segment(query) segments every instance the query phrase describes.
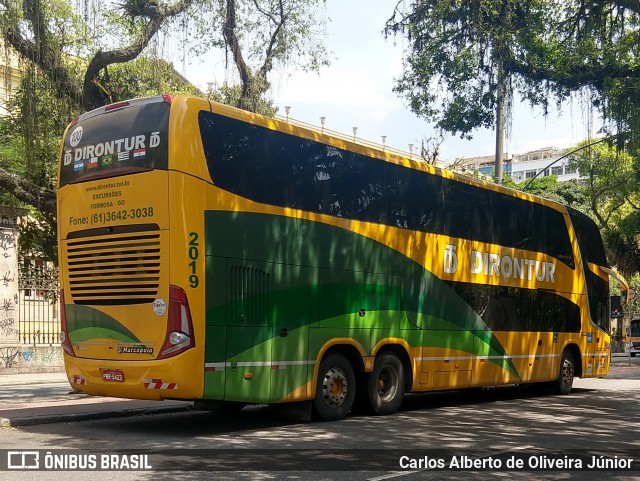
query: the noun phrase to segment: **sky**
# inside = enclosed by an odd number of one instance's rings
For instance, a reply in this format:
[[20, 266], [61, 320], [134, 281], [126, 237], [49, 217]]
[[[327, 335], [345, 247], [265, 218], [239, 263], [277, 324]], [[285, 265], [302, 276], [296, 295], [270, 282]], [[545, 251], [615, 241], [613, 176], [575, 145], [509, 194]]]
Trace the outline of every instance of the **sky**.
[[[332, 55], [331, 66], [322, 68], [319, 73], [307, 73], [300, 71], [274, 72], [270, 78], [272, 85], [270, 94], [281, 115], [285, 115], [285, 106], [290, 106], [290, 117], [303, 122], [320, 126], [320, 117], [325, 117], [325, 128], [353, 136], [353, 127], [357, 127], [357, 137], [380, 144], [386, 135], [386, 145], [404, 151], [409, 151], [409, 143], [419, 147], [422, 140], [434, 135], [433, 122], [418, 117], [410, 111], [407, 100], [392, 91], [396, 81], [401, 76], [403, 51], [409, 44], [402, 38], [384, 38], [382, 31], [398, 0], [327, 0], [328, 21], [325, 42]], [[545, 119], [541, 112], [521, 103], [514, 107], [511, 130], [506, 142], [506, 151], [510, 154], [520, 154], [543, 147], [566, 148], [594, 135], [591, 122], [577, 101], [572, 105], [563, 105], [560, 111], [554, 108]], [[449, 135], [440, 147], [440, 158], [444, 160], [490, 155], [495, 152], [495, 132], [491, 130], [474, 131], [472, 140], [463, 140]], [[182, 63], [182, 74], [204, 90], [208, 82], [221, 83], [231, 75], [223, 71], [223, 61], [205, 58]]]

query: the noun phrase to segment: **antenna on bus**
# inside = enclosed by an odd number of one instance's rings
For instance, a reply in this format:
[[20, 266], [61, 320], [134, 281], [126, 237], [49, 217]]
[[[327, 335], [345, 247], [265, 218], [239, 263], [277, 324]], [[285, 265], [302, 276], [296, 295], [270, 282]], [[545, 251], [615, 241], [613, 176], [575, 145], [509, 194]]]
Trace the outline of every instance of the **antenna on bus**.
[[382, 141], [383, 151], [385, 151], [386, 147], [386, 141], [387, 137], [386, 135], [382, 135], [381, 137]]
[[322, 116], [320, 117], [321, 129], [321, 133], [324, 133], [324, 128], [326, 117]]
[[408, 145], [410, 156], [409, 158], [412, 159], [414, 144], [411, 143], [409, 144]]
[[359, 127], [352, 127], [353, 135], [353, 140], [355, 143], [356, 139], [356, 135], [358, 128]]
[[284, 106], [285, 111], [286, 115], [286, 122], [289, 122], [289, 115], [291, 108], [291, 106]]

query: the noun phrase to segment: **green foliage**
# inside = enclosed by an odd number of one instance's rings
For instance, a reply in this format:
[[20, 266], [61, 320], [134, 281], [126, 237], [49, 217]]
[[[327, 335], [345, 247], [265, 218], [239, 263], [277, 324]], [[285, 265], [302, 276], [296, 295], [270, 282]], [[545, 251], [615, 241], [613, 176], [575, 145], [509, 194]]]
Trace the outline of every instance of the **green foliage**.
[[[221, 86], [206, 93], [206, 97], [210, 100], [228, 105], [235, 106], [239, 104], [242, 94], [242, 89], [240, 85], [230, 85], [225, 83]], [[273, 101], [260, 98], [255, 105], [255, 113], [257, 113], [269, 117], [274, 117], [278, 109], [273, 105]]]
[[591, 145], [587, 141], [577, 145], [585, 147], [572, 155], [570, 165], [578, 169], [582, 177], [586, 178], [585, 183], [589, 193], [591, 211], [601, 228], [611, 228], [619, 223], [630, 211], [631, 206], [626, 201], [636, 194], [638, 187], [633, 178], [633, 161], [630, 155], [606, 143]]
[[28, 65], [23, 75], [19, 89], [8, 105], [8, 109], [11, 113], [9, 124], [14, 136], [11, 145], [18, 150], [20, 161], [12, 166], [12, 171], [18, 173], [39, 186], [54, 188], [57, 171], [57, 161], [61, 135], [75, 110], [63, 99], [59, 99], [51, 89], [49, 80], [33, 65]]
[[55, 218], [47, 214], [41, 213], [34, 209], [30, 209], [29, 214], [21, 219], [19, 226], [18, 248], [20, 257], [37, 257], [53, 264], [57, 266], [58, 260], [57, 254], [56, 223]]
[[526, 192], [558, 202], [576, 209], [588, 215], [591, 215], [590, 210], [588, 193], [584, 186], [576, 180], [571, 180], [562, 182], [558, 182], [556, 175], [538, 177], [529, 183], [529, 179], [516, 184], [511, 178], [503, 184], [522, 191], [526, 185]]
[[514, 58], [521, 55], [532, 32], [541, 25], [542, 19], [540, 12], [530, 7], [536, 1], [525, 1], [483, 0], [471, 2], [463, 2], [452, 0], [429, 0], [421, 2], [413, 2], [404, 10], [397, 6], [395, 14], [387, 23], [385, 31], [388, 35], [405, 35], [409, 41], [410, 49], [405, 60], [405, 69], [394, 90], [408, 98], [412, 110], [420, 116], [434, 120], [439, 128], [465, 138], [471, 138], [472, 131], [478, 128], [494, 128], [497, 99], [497, 86], [503, 75], [507, 90], [506, 95], [510, 99], [513, 88], [523, 84], [508, 69]]
[[152, 57], [141, 57], [125, 64], [116, 64], [103, 71], [95, 81], [103, 95], [105, 104], [135, 98], [163, 94], [177, 95], [182, 94], [197, 95], [201, 94], [195, 86], [190, 83], [175, 70], [172, 64], [164, 60]]
[[[582, 142], [577, 147], [584, 147], [572, 155], [569, 165], [577, 168], [582, 179], [557, 183], [556, 176], [548, 176], [537, 178], [527, 186], [527, 192], [559, 202], [579, 210], [593, 218], [600, 228], [609, 262], [626, 276], [630, 277], [640, 270], [640, 207], [638, 185], [633, 174], [633, 158], [628, 154], [603, 141], [593, 146], [593, 142]], [[515, 186], [522, 190], [529, 181], [525, 181]]]
[[[55, 259], [55, 184], [60, 138], [68, 122], [83, 111], [115, 101], [158, 94], [202, 94], [173, 69], [173, 65], [161, 58], [167, 37], [188, 56], [206, 52], [210, 47], [225, 48], [241, 75], [241, 85], [220, 88], [218, 99], [272, 116], [276, 109], [263, 96], [270, 86], [267, 77], [275, 66], [300, 67], [315, 70], [326, 64], [327, 55], [322, 36], [324, 1], [286, 0], [275, 2], [268, 0], [122, 0], [117, 2], [53, 0], [21, 0], [7, 2], [0, 0], [0, 34], [4, 48], [4, 64], [21, 71], [22, 78], [19, 91], [9, 106], [10, 117], [0, 119], [0, 202], [11, 205], [37, 207], [23, 224], [21, 249], [32, 250], [49, 259]], [[227, 14], [231, 9], [235, 12], [231, 24]]]

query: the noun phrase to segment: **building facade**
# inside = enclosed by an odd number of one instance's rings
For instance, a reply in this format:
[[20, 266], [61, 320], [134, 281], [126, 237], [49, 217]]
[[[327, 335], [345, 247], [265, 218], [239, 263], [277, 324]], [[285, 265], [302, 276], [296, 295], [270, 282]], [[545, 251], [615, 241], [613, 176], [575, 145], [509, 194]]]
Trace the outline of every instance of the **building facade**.
[[[503, 172], [505, 176], [509, 176], [517, 183], [533, 178], [554, 175], [561, 182], [580, 178], [579, 172], [569, 165], [569, 158], [562, 158], [568, 150], [554, 147], [547, 147], [520, 154], [504, 154]], [[457, 159], [449, 163], [455, 170], [468, 171], [476, 171], [488, 176], [493, 176], [495, 167], [494, 155], [488, 155], [461, 159]]]
[[21, 72], [17, 55], [10, 49], [4, 48], [0, 42], [0, 117], [8, 114], [6, 107], [8, 102], [17, 90], [20, 84], [21, 76]]

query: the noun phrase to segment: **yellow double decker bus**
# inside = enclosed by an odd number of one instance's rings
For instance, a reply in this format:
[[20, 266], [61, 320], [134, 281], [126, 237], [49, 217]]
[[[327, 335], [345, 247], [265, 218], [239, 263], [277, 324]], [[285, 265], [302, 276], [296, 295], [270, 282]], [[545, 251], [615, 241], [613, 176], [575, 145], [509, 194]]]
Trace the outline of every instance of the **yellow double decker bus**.
[[61, 151], [58, 188], [59, 253], [62, 288], [62, 343], [68, 379], [74, 388], [95, 395], [142, 399], [183, 399], [238, 407], [248, 403], [282, 403], [327, 420], [343, 419], [354, 407], [380, 415], [396, 412], [405, 393], [508, 384], [545, 383], [564, 395], [571, 390], [574, 377], [605, 376], [609, 367], [609, 273], [601, 239], [595, 224], [583, 214], [551, 201], [434, 168], [430, 165], [326, 134], [193, 97], [158, 97], [121, 102], [83, 114], [68, 126]]

